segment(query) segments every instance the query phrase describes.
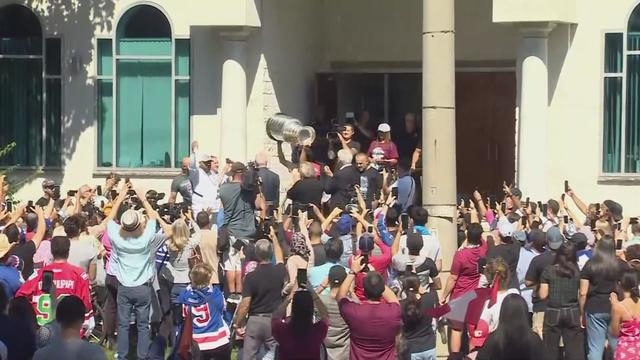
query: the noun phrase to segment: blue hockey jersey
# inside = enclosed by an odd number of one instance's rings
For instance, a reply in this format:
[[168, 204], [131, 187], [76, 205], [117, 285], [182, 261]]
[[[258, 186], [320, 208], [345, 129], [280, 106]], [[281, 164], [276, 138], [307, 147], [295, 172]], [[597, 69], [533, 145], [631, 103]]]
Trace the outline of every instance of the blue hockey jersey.
[[217, 286], [210, 286], [204, 289], [193, 289], [189, 286], [180, 296], [177, 301], [183, 305], [183, 314], [186, 318], [187, 312], [191, 308], [192, 318], [193, 340], [197, 343], [201, 351], [215, 349], [229, 343], [230, 333], [229, 326], [223, 319], [223, 315], [225, 308], [225, 302], [223, 294]]

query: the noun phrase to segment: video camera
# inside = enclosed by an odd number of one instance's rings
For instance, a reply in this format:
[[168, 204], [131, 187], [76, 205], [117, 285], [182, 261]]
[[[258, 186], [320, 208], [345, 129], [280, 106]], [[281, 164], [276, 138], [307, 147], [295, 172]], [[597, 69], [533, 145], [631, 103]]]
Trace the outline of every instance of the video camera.
[[181, 218], [182, 214], [186, 214], [190, 209], [190, 204], [183, 202], [179, 203], [172, 204], [166, 203], [158, 206], [157, 211], [160, 216], [169, 220], [169, 222], [173, 222], [178, 219]]

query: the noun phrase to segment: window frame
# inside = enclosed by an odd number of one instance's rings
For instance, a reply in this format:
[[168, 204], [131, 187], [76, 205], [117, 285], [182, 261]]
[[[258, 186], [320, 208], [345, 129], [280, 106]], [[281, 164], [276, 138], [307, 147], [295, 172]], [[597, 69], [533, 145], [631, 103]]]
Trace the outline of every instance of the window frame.
[[[41, 48], [42, 50], [40, 55], [4, 55], [0, 54], [0, 58], [9, 59], [40, 59], [42, 66], [41, 111], [42, 128], [40, 146], [41, 144], [41, 151], [40, 155], [42, 160], [42, 165], [21, 165], [16, 167], [19, 169], [32, 170], [30, 169], [39, 170], [43, 169], [50, 170], [61, 170], [65, 167], [62, 151], [59, 159], [60, 165], [50, 166], [47, 163], [47, 114], [46, 110], [47, 100], [47, 79], [60, 79], [60, 107], [61, 111], [60, 126], [60, 145], [62, 148], [64, 133], [63, 131], [64, 127], [63, 120], [65, 112], [65, 95], [63, 78], [65, 74], [65, 55], [64, 51], [65, 47], [65, 40], [63, 34], [47, 34], [40, 18], [34, 13], [40, 24], [42, 37], [41, 38], [42, 43]], [[60, 75], [48, 75], [46, 66], [47, 62], [47, 54], [46, 43], [48, 39], [60, 39]], [[0, 165], [0, 169], [8, 169], [15, 166], [6, 166]], [[30, 8], [28, 9], [33, 12]]]
[[[176, 40], [192, 40], [190, 34], [176, 34], [171, 20], [166, 12], [160, 7], [145, 3], [138, 3], [124, 9], [110, 34], [98, 35], [94, 36], [93, 47], [95, 51], [95, 58], [94, 75], [96, 80], [94, 84], [94, 111], [96, 122], [94, 134], [95, 142], [93, 157], [95, 175], [101, 175], [116, 171], [121, 174], [140, 175], [151, 174], [172, 176], [180, 169], [176, 165], [176, 152], [175, 148], [176, 140], [175, 136], [176, 132], [176, 80], [188, 80], [190, 89], [189, 104], [189, 144], [193, 131], [192, 112], [192, 85], [191, 81], [192, 75], [190, 70], [189, 76], [176, 76]], [[126, 59], [165, 60], [171, 60], [171, 146], [170, 167], [117, 167], [117, 107], [118, 103], [117, 88], [117, 66], [118, 60], [128, 60]], [[136, 55], [118, 55], [117, 50], [117, 26], [126, 13], [138, 6], [151, 6], [161, 11], [168, 21], [171, 28], [171, 55], [148, 56]], [[100, 166], [98, 157], [101, 140], [98, 121], [99, 117], [98, 95], [99, 89], [98, 80], [110, 80], [112, 84], [113, 109], [112, 120], [112, 167]], [[110, 40], [112, 52], [112, 70], [111, 75], [100, 75], [98, 63], [100, 54], [98, 44], [100, 40]], [[190, 45], [189, 59], [190, 69], [193, 70], [193, 57]]]

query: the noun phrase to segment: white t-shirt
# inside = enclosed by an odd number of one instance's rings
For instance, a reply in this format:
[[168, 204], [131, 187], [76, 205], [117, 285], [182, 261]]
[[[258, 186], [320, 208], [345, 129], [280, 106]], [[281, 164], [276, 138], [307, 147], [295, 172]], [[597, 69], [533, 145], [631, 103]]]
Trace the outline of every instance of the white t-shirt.
[[[442, 260], [442, 256], [439, 242], [435, 234], [432, 232], [428, 235], [422, 235], [423, 242], [423, 246], [420, 252], [420, 257], [426, 257], [430, 258], [435, 262]], [[408, 254], [408, 250], [406, 245], [407, 235], [402, 235], [400, 239], [400, 247], [399, 245], [400, 254]]]
[[195, 214], [210, 207], [214, 212], [218, 212], [220, 207], [220, 202], [218, 193], [219, 185], [219, 175], [213, 172], [207, 173], [201, 168], [199, 167], [196, 169], [190, 169], [190, 177], [192, 180], [193, 189], [192, 206], [194, 214]]
[[518, 290], [514, 288], [511, 288], [506, 291], [502, 293], [498, 293], [497, 296], [496, 303], [492, 307], [488, 308], [489, 300], [486, 301], [484, 305], [483, 310], [481, 314], [480, 319], [485, 321], [488, 324], [490, 333], [495, 331], [498, 325], [499, 321], [499, 316], [501, 308], [502, 303], [507, 295], [512, 294], [519, 294]]

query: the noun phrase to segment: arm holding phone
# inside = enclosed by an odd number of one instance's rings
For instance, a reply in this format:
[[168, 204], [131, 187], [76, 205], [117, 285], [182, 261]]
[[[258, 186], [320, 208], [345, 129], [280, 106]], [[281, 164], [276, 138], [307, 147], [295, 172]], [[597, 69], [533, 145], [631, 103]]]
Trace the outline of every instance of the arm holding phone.
[[276, 261], [276, 264], [280, 264], [284, 263], [283, 252], [277, 237], [275, 230], [272, 225], [270, 229], [270, 240], [271, 240], [274, 252], [274, 256]]
[[46, 225], [45, 221], [44, 210], [41, 208], [36, 206], [34, 210], [38, 218], [38, 223], [37, 227], [36, 232], [32, 240], [34, 243], [36, 249], [38, 249], [44, 237], [46, 230]]
[[342, 209], [336, 207], [332, 211], [327, 218], [325, 218], [321, 225], [321, 227], [323, 231], [327, 231], [331, 225], [333, 220], [337, 217], [342, 213]]

